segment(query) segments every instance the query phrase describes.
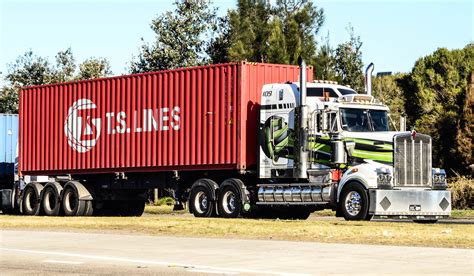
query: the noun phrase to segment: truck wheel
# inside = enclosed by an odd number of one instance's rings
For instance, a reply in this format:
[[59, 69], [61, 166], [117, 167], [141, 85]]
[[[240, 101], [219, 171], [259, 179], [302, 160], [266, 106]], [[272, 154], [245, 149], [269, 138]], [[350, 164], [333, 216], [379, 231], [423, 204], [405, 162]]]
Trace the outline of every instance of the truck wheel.
[[79, 194], [78, 196], [77, 190], [69, 186], [65, 189], [63, 194], [62, 203], [63, 211], [65, 216], [82, 216], [84, 213], [86, 205], [86, 201], [82, 200], [79, 199]]
[[211, 190], [207, 187], [203, 186], [198, 186], [193, 189], [192, 190], [190, 198], [190, 206], [193, 213], [195, 217], [211, 217], [214, 212], [214, 203], [212, 199], [212, 194]]
[[33, 216], [40, 215], [41, 211], [41, 192], [43, 188], [42, 184], [36, 183], [31, 183], [26, 186], [26, 187], [24, 191], [22, 203], [23, 214]]
[[144, 211], [145, 207], [145, 201], [139, 200], [131, 200], [133, 201], [128, 201], [128, 206], [126, 214], [127, 216], [131, 216], [138, 217], [142, 215]]
[[62, 188], [59, 183], [48, 183], [45, 187], [42, 194], [42, 207], [46, 216], [57, 216], [60, 214], [61, 210], [60, 196], [62, 189]]
[[339, 206], [342, 212], [343, 216], [346, 220], [364, 220], [369, 217], [368, 213], [369, 207], [369, 202], [367, 192], [364, 187], [360, 184], [355, 182], [351, 182], [344, 187], [340, 197]]
[[223, 185], [219, 192], [218, 205], [219, 215], [225, 218], [235, 218], [239, 216], [241, 212], [242, 208], [242, 204], [241, 195], [240, 191], [235, 186], [231, 185]]

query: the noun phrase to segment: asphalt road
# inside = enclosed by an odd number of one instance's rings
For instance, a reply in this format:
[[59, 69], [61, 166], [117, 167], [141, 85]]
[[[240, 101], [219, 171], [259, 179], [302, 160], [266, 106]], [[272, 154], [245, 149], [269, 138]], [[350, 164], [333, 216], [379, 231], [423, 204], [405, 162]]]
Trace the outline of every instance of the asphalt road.
[[106, 234], [66, 232], [12, 231], [0, 230], [0, 274], [5, 275], [41, 274], [46, 275], [85, 274], [150, 274], [173, 275], [213, 274], [236, 275], [303, 275], [326, 274], [431, 274], [474, 275], [474, 250], [459, 249], [358, 245], [278, 241], [167, 237], [136, 235]]

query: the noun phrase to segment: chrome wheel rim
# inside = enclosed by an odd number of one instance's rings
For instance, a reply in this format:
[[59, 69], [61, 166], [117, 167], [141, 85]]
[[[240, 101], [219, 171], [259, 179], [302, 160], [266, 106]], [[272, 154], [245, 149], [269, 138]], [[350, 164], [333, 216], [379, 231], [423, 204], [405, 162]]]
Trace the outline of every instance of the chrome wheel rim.
[[209, 203], [207, 195], [202, 191], [199, 191], [196, 195], [194, 205], [197, 212], [202, 214], [203, 213], [208, 209], [208, 205]]
[[224, 195], [222, 200], [223, 204], [223, 208], [226, 213], [230, 214], [236, 211], [236, 199], [235, 194], [231, 191], [227, 191]]
[[361, 197], [359, 193], [355, 191], [352, 191], [348, 193], [345, 200], [345, 207], [347, 212], [352, 216], [356, 216], [360, 213], [361, 209]]

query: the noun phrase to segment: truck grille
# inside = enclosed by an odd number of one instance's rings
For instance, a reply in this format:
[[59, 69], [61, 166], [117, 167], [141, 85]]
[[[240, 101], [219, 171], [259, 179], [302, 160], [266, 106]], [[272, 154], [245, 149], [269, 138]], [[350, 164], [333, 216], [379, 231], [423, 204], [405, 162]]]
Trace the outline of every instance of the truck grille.
[[413, 135], [409, 133], [396, 135], [394, 138], [394, 156], [393, 160], [394, 164], [394, 186], [419, 187], [431, 186], [432, 161], [431, 150], [431, 136], [420, 134]]

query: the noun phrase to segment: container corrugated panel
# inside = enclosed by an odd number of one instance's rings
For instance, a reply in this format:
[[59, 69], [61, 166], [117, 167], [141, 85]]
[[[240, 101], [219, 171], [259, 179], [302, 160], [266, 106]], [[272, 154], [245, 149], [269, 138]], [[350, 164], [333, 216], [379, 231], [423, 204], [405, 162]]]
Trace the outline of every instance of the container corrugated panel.
[[[299, 70], [296, 66], [249, 63], [241, 62], [188, 68], [52, 85], [30, 87], [20, 90], [20, 169], [23, 174], [40, 174], [91, 173], [221, 169], [244, 169], [255, 166], [257, 158], [258, 107], [263, 84], [298, 80]], [[308, 68], [308, 76], [312, 76], [312, 69]]]
[[15, 172], [13, 171], [16, 155], [16, 151], [18, 139], [18, 115], [14, 114], [0, 114], [0, 177], [7, 175], [11, 175]]

